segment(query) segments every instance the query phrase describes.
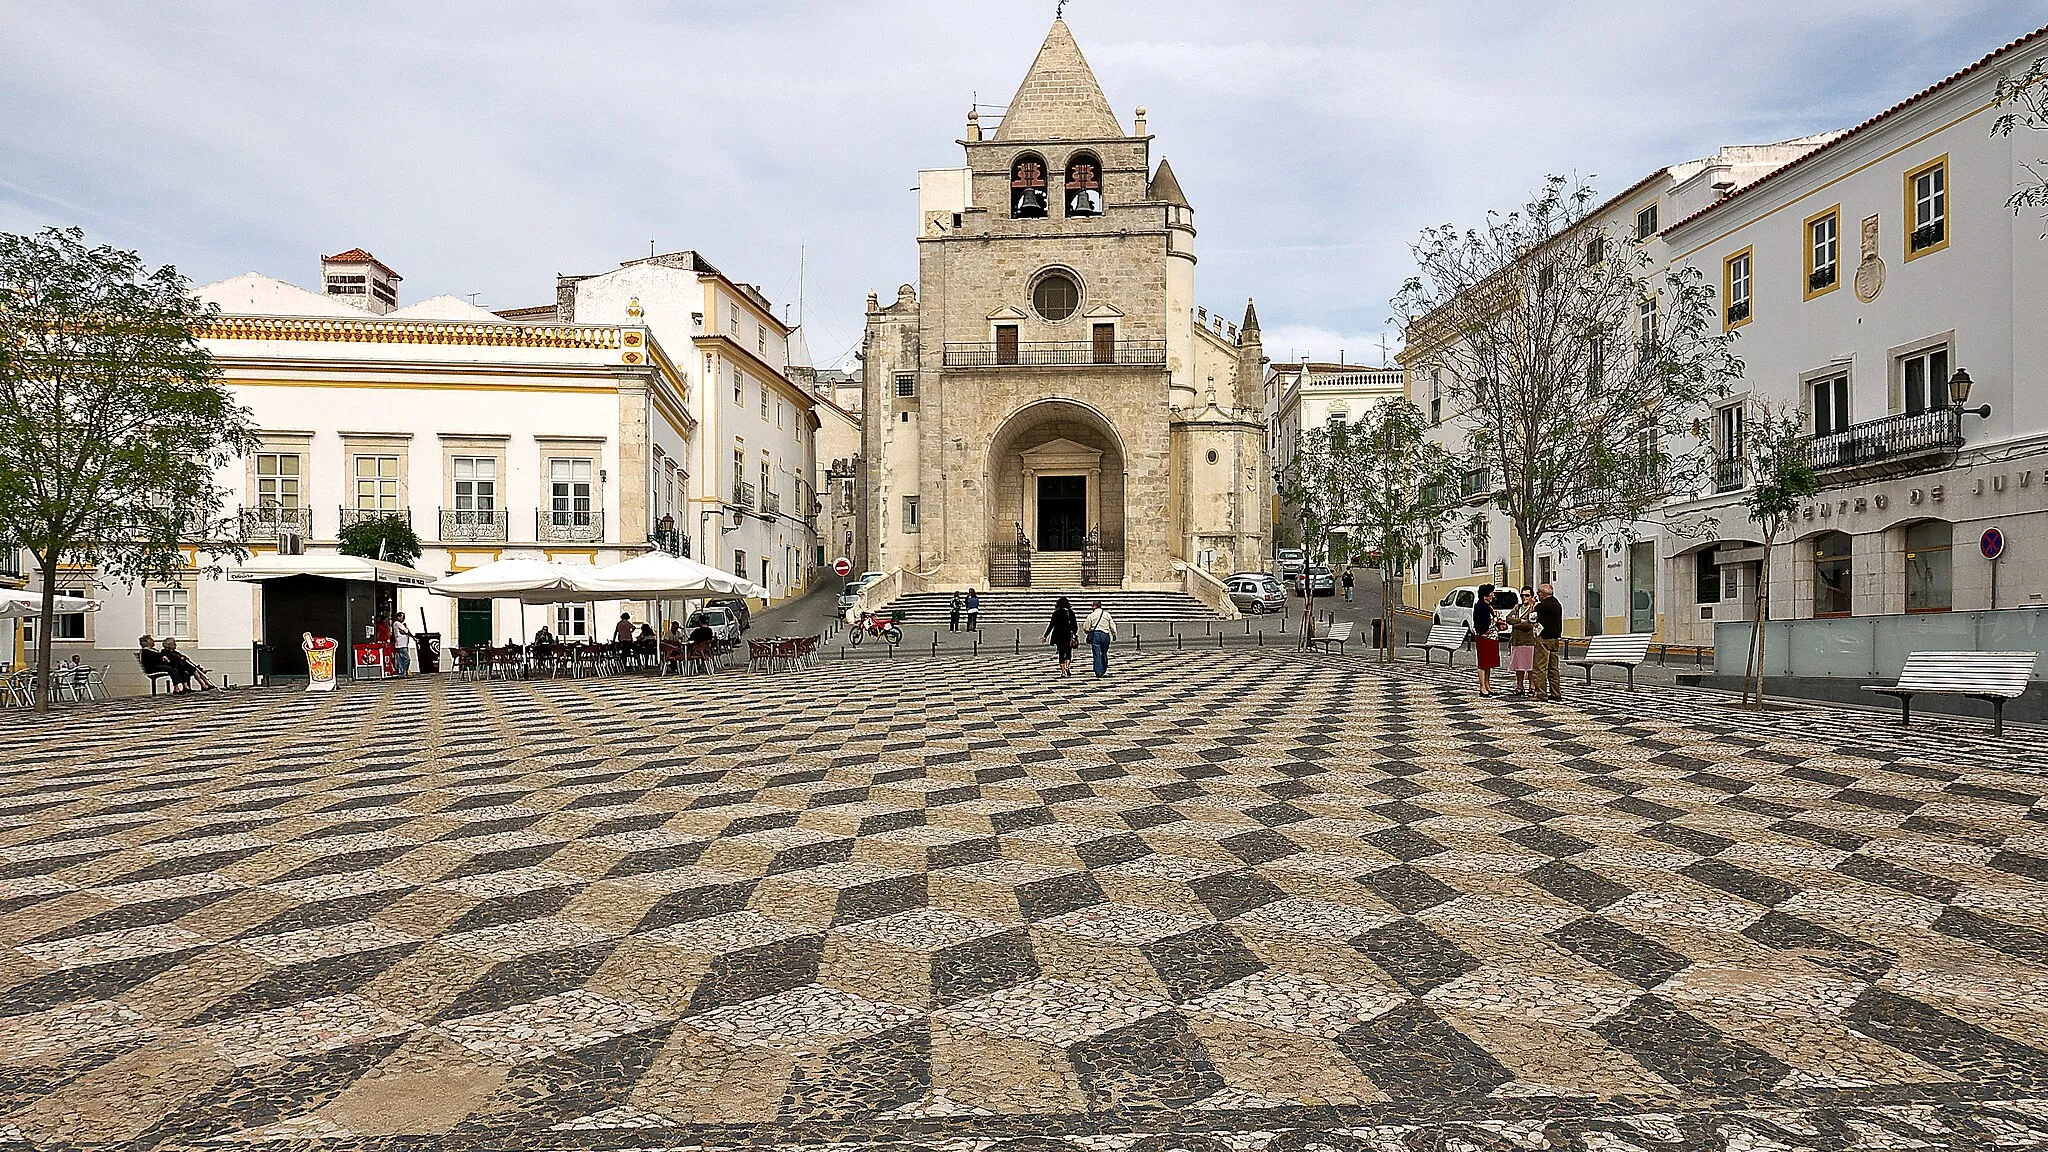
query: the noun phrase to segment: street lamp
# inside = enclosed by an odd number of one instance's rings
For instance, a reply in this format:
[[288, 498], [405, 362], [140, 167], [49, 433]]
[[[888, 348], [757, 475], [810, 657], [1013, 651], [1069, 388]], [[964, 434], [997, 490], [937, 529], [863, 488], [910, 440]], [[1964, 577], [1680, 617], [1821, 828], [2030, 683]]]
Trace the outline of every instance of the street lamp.
[[1982, 418], [1989, 418], [1992, 413], [1991, 406], [1987, 403], [1973, 409], [1965, 407], [1973, 382], [1966, 369], [1959, 367], [1948, 381], [1949, 393], [1953, 408], [1960, 414], [1972, 414]]

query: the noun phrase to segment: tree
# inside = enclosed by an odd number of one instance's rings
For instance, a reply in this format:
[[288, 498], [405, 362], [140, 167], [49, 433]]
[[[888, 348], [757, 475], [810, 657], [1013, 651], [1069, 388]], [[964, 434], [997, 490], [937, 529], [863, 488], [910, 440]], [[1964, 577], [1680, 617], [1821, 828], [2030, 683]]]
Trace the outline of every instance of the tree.
[[1751, 401], [1751, 412], [1741, 451], [1741, 463], [1751, 483], [1742, 505], [1762, 538], [1762, 554], [1744, 682], [1744, 703], [1760, 710], [1764, 705], [1765, 625], [1769, 619], [1770, 561], [1776, 541], [1797, 514], [1801, 501], [1819, 492], [1819, 484], [1807, 460], [1806, 450], [1809, 443], [1797, 410], [1780, 411], [1765, 401]]
[[418, 560], [423, 550], [420, 541], [406, 517], [394, 514], [358, 520], [340, 530], [337, 550], [343, 554], [410, 566]]
[[1381, 634], [1385, 659], [1391, 662], [1394, 643], [1392, 621], [1394, 570], [1422, 562], [1431, 537], [1443, 529], [1458, 506], [1458, 465], [1443, 447], [1426, 439], [1424, 413], [1404, 399], [1390, 398], [1372, 407], [1349, 432], [1350, 441], [1364, 447], [1352, 522], [1360, 547], [1378, 555], [1382, 579]]
[[1364, 464], [1361, 440], [1351, 435], [1351, 428], [1340, 423], [1327, 428], [1313, 428], [1304, 432], [1292, 456], [1280, 469], [1282, 499], [1294, 514], [1304, 552], [1304, 623], [1301, 642], [1306, 648], [1313, 633], [1314, 590], [1308, 573], [1326, 551], [1333, 536], [1356, 521]]
[[1451, 224], [1424, 230], [1413, 250], [1419, 270], [1394, 298], [1406, 325], [1405, 366], [1441, 391], [1447, 414], [1462, 413], [1472, 454], [1472, 474], [1512, 523], [1525, 573], [1539, 544], [1629, 525], [1659, 508], [1671, 490], [1689, 488], [1703, 452], [1671, 456], [1667, 443], [1691, 443], [1684, 433], [1701, 404], [1742, 373], [1715, 309], [1715, 291], [1694, 268], [1674, 268], [1655, 276], [1647, 252], [1630, 237], [1592, 220], [1593, 189], [1553, 176], [1529, 204], [1505, 215], [1490, 213], [1483, 227], [1461, 231]]
[[31, 236], [0, 234], [0, 533], [29, 550], [41, 576], [43, 599], [37, 645], [38, 708], [48, 709], [55, 597], [62, 565], [89, 566], [99, 580], [139, 581], [166, 578], [188, 566], [187, 551], [210, 558], [242, 554], [220, 513], [226, 493], [215, 478], [255, 441], [250, 416], [218, 382], [218, 372], [195, 335], [218, 311], [200, 303], [170, 265], [147, 273], [137, 253], [88, 244], [81, 229], [49, 229]]
[[[2022, 73], [2002, 77], [1996, 89], [1996, 98], [1999, 106], [2013, 109], [2003, 113], [1994, 121], [1992, 135], [2010, 137], [2017, 128], [2048, 132], [2048, 54], [2036, 57]], [[2048, 157], [2017, 161], [2026, 175], [2006, 203], [2017, 214], [2028, 206], [2048, 209]]]

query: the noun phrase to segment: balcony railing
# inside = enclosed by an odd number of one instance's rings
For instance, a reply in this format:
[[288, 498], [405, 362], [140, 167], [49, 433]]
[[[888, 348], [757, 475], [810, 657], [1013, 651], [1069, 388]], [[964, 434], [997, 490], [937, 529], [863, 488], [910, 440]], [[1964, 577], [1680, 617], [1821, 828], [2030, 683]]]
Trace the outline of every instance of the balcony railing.
[[1741, 458], [1717, 460], [1714, 472], [1714, 490], [1718, 493], [1725, 493], [1743, 488], [1746, 483], [1746, 468]]
[[1838, 478], [1864, 477], [1913, 471], [1941, 460], [1963, 443], [1959, 410], [1944, 407], [1917, 413], [1896, 415], [1851, 426], [1845, 430], [1814, 438], [1807, 448], [1806, 459], [1812, 470]]
[[598, 510], [539, 509], [536, 513], [536, 541], [549, 543], [570, 542], [597, 542], [604, 539], [603, 512]]
[[691, 543], [688, 537], [673, 529], [664, 530], [658, 529], [648, 535], [648, 542], [656, 548], [673, 556], [688, 557], [691, 553]]
[[338, 526], [343, 529], [362, 523], [395, 517], [410, 526], [412, 522], [410, 509], [372, 509], [343, 507], [339, 508]]
[[1067, 341], [993, 342], [946, 342], [943, 347], [943, 364], [947, 367], [1069, 366], [1165, 366], [1166, 348], [1164, 340], [1128, 340], [1096, 342], [1091, 340]]
[[732, 503], [741, 509], [752, 510], [755, 506], [755, 489], [753, 485], [745, 482], [739, 482], [734, 485], [732, 496]]
[[772, 491], [766, 491], [761, 494], [761, 510], [764, 515], [774, 516], [781, 514], [779, 493]]
[[1490, 493], [1493, 487], [1489, 470], [1484, 468], [1469, 470], [1463, 473], [1460, 479], [1460, 498], [1468, 503], [1482, 503]]
[[501, 509], [439, 509], [439, 538], [445, 541], [478, 542], [502, 542], [508, 539], [509, 512]]
[[245, 507], [240, 510], [239, 519], [241, 538], [246, 541], [275, 541], [282, 532], [293, 532], [303, 537], [311, 534], [311, 510], [307, 507], [291, 507], [276, 505], [264, 505], [252, 508]]

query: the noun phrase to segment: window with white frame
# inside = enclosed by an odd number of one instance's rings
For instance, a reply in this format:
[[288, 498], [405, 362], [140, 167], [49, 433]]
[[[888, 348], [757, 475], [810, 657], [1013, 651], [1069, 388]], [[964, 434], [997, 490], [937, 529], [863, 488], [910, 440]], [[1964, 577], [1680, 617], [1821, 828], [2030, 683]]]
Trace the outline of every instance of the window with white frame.
[[497, 507], [497, 460], [492, 457], [456, 457], [451, 460], [454, 508], [459, 514], [482, 514], [481, 518], [488, 520]]
[[760, 384], [759, 393], [759, 414], [764, 421], [770, 416], [770, 388], [764, 379]]
[[590, 605], [585, 604], [565, 604], [556, 604], [553, 634], [559, 640], [585, 640], [589, 634]]
[[757, 354], [765, 358], [766, 352], [766, 333], [765, 326], [757, 323]]
[[1727, 258], [1724, 265], [1725, 325], [1731, 328], [1747, 322], [1752, 316], [1752, 250], [1745, 249]]
[[913, 373], [900, 373], [895, 376], [895, 395], [899, 398], [914, 398], [916, 394], [916, 379]]
[[256, 459], [257, 506], [261, 509], [296, 509], [300, 507], [301, 491], [301, 457], [296, 453], [259, 453]]
[[735, 338], [739, 337], [740, 309], [736, 304], [729, 304], [729, 334]]
[[1850, 424], [1849, 397], [1849, 376], [1845, 372], [1809, 381], [1808, 388], [1811, 415], [1812, 435], [1818, 437], [1846, 431]]
[[1486, 568], [1488, 561], [1489, 535], [1489, 523], [1482, 517], [1475, 517], [1471, 522], [1468, 533], [1472, 544], [1472, 558], [1471, 565], [1474, 570]]
[[1909, 238], [1909, 257], [1941, 247], [1946, 244], [1946, 157], [1908, 173], [1908, 191], [1911, 201], [1913, 229]]
[[771, 464], [769, 454], [764, 450], [758, 465], [759, 487], [759, 493], [764, 505], [773, 489]]
[[594, 462], [589, 458], [556, 457], [548, 459], [549, 494], [549, 512], [552, 523], [557, 526], [586, 527], [593, 523], [593, 490]]
[[151, 635], [161, 640], [167, 638], [187, 642], [195, 640], [192, 624], [191, 590], [182, 586], [162, 586], [151, 589], [150, 605], [151, 613]]
[[1647, 240], [1658, 232], [1658, 204], [1652, 202], [1637, 212], [1635, 223], [1635, 236], [1638, 242]]
[[1445, 552], [1443, 545], [1443, 536], [1441, 531], [1434, 531], [1429, 535], [1426, 547], [1428, 554], [1427, 570], [1429, 575], [1434, 576], [1441, 575], [1443, 568], [1443, 559]]
[[1654, 296], [1646, 296], [1639, 302], [1637, 312], [1637, 333], [1639, 345], [1646, 350], [1653, 348], [1657, 341], [1659, 332], [1657, 301]]
[[1898, 358], [1898, 369], [1903, 410], [1908, 416], [1949, 406], [1949, 348], [1944, 344], [1919, 350]]
[[744, 389], [745, 379], [737, 365], [732, 365], [731, 372], [734, 401], [735, 405], [744, 404]]
[[399, 510], [399, 458], [394, 455], [374, 455], [358, 454], [354, 459], [355, 506], [356, 510], [389, 513]]
[[1836, 285], [1839, 277], [1839, 211], [1830, 211], [1808, 222], [1808, 293], [1818, 293]]

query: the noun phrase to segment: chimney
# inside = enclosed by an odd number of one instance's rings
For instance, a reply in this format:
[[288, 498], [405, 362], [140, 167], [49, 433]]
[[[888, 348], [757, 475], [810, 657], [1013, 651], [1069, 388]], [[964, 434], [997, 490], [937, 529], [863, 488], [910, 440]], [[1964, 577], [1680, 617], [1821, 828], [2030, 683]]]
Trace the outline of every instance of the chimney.
[[397, 285], [403, 278], [362, 248], [353, 248], [339, 254], [322, 257], [322, 287], [324, 294], [377, 315], [387, 314], [398, 307]]

